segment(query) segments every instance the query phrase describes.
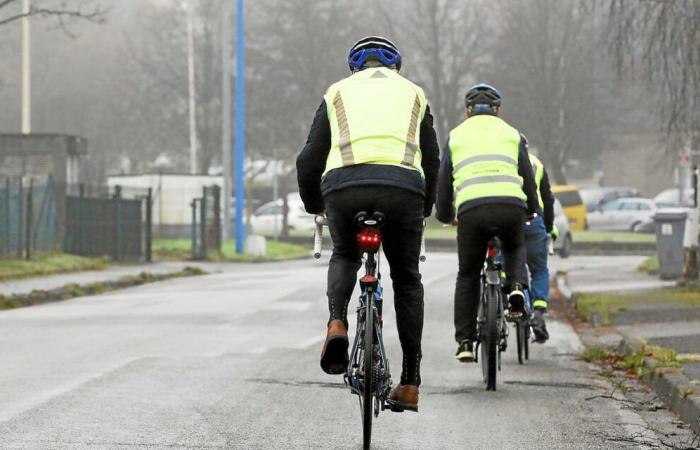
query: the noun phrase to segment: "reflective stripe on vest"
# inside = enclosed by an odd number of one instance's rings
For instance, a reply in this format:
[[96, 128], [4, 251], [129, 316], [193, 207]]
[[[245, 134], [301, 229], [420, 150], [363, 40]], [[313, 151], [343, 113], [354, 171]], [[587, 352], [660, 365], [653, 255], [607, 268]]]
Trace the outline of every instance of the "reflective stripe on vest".
[[526, 196], [522, 189], [523, 181], [518, 172], [518, 159], [520, 148], [520, 133], [497, 116], [480, 115], [471, 117], [450, 132], [449, 145], [453, 166], [454, 187], [456, 200], [454, 205], [458, 208], [464, 202], [487, 197], [514, 197], [525, 202]]
[[534, 172], [537, 192], [538, 200], [541, 212], [544, 210], [544, 205], [540, 189], [541, 183], [544, 176], [544, 168], [543, 164], [539, 158], [533, 154], [529, 154], [531, 164]]
[[331, 130], [331, 147], [324, 172], [324, 176], [330, 171], [337, 168], [359, 164], [377, 164], [392, 165], [418, 171], [422, 177], [420, 142], [420, 123], [424, 116], [427, 103], [422, 89], [392, 70], [385, 68], [371, 68], [356, 73], [330, 87], [324, 97], [326, 103]]

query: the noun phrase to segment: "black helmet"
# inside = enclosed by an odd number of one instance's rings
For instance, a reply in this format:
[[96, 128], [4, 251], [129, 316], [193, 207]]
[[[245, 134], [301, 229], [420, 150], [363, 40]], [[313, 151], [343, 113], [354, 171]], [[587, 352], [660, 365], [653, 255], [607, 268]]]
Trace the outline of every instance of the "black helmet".
[[387, 67], [394, 68], [397, 70], [401, 70], [401, 56], [399, 51], [393, 42], [385, 38], [377, 36], [368, 36], [356, 42], [351, 48], [348, 55], [348, 63], [351, 71], [356, 71], [365, 69], [367, 60], [370, 56], [377, 60]]
[[465, 104], [468, 109], [485, 110], [493, 111], [497, 108], [501, 106], [501, 94], [493, 86], [483, 83], [474, 86], [469, 89], [465, 96]]

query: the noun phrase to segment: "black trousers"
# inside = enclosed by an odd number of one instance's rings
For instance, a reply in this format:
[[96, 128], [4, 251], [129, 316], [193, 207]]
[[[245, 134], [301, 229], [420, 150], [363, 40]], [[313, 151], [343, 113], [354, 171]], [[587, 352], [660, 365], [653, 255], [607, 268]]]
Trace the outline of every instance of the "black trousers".
[[324, 199], [330, 232], [334, 248], [329, 264], [327, 293], [329, 302], [330, 320], [339, 319], [347, 322], [347, 307], [357, 279], [357, 272], [361, 266], [361, 255], [356, 243], [357, 230], [352, 218], [361, 210], [370, 213], [378, 211], [386, 215], [386, 221], [382, 228], [383, 250], [389, 264], [394, 293], [394, 304], [399, 337], [403, 352], [403, 368], [401, 376], [401, 384], [420, 385], [421, 344], [424, 313], [424, 292], [418, 267], [423, 219], [423, 196], [405, 189], [385, 186], [362, 186], [348, 188], [330, 193]]
[[459, 268], [456, 284], [454, 306], [455, 337], [457, 342], [476, 339], [476, 324], [480, 291], [480, 275], [485, 259], [488, 241], [496, 235], [501, 241], [501, 246], [505, 260], [505, 269], [508, 279], [508, 283], [517, 282], [523, 285], [527, 284], [526, 274], [523, 270], [525, 258], [525, 251], [523, 235], [526, 213], [522, 207], [506, 204], [488, 204], [475, 207], [459, 214], [458, 237], [458, 246]]

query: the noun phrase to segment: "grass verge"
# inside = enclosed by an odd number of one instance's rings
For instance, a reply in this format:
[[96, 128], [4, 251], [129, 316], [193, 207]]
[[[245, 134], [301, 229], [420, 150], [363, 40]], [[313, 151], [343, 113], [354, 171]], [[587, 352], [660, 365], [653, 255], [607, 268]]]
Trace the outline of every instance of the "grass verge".
[[[236, 254], [232, 243], [225, 243], [221, 252], [209, 252], [209, 260], [213, 261], [228, 262], [261, 262], [278, 261], [308, 257], [312, 248], [306, 246], [267, 239], [267, 255], [263, 257], [254, 256], [245, 254], [241, 255]], [[191, 259], [191, 243], [189, 239], [160, 239], [153, 242], [153, 254], [156, 259], [161, 260], [177, 260], [181, 261]]]
[[646, 273], [650, 275], [654, 275], [658, 274], [659, 270], [659, 262], [657, 256], [653, 256], [648, 258], [644, 261], [638, 266], [637, 270], [642, 273]]
[[90, 270], [101, 270], [105, 268], [109, 261], [107, 257], [97, 258], [92, 258], [60, 253], [40, 253], [33, 255], [32, 260], [26, 260], [10, 258], [4, 258], [0, 259], [0, 281], [5, 280], [16, 279], [40, 276], [45, 276], [54, 274]]
[[[604, 325], [609, 325], [611, 315], [624, 310], [631, 300], [630, 298], [621, 295], [607, 294], [584, 294], [576, 298], [576, 308], [581, 315], [589, 322], [598, 322]], [[598, 315], [599, 320], [594, 319], [594, 315]]]
[[654, 234], [635, 233], [627, 232], [608, 232], [586, 231], [572, 231], [573, 241], [575, 242], [588, 243], [656, 243], [656, 238]]
[[7, 296], [0, 295], [0, 310], [5, 310], [51, 302], [66, 300], [82, 296], [99, 294], [116, 290], [174, 278], [202, 275], [206, 273], [198, 268], [186, 267], [180, 271], [163, 274], [154, 274], [145, 272], [132, 276], [126, 276], [117, 280], [80, 285], [72, 283], [59, 288], [48, 290], [35, 290], [26, 294], [15, 294]]

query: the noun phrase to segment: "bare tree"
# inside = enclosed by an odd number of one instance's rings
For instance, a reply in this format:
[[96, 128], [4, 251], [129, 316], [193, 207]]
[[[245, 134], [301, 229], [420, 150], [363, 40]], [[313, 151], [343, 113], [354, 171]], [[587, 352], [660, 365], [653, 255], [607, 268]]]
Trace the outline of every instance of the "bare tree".
[[700, 2], [696, 0], [657, 1], [653, 0], [607, 0], [601, 4], [608, 16], [607, 28], [611, 54], [615, 56], [619, 73], [623, 77], [633, 77], [641, 70], [644, 74], [649, 90], [656, 98], [663, 121], [669, 149], [690, 144], [693, 151], [700, 152]]
[[67, 0], [46, 1], [40, 2], [35, 0], [31, 5], [28, 13], [24, 13], [21, 9], [22, 0], [0, 0], [0, 27], [12, 23], [25, 17], [30, 16], [41, 18], [55, 18], [59, 27], [68, 32], [66, 25], [71, 20], [87, 20], [95, 22], [104, 22], [107, 9], [96, 5], [90, 0], [77, 0], [73, 1]]
[[531, 147], [537, 148], [550, 173], [557, 183], [566, 183], [565, 164], [578, 146], [588, 153], [592, 148], [590, 140], [598, 136], [604, 120], [599, 107], [599, 62], [596, 57], [595, 22], [584, 0], [563, 1], [557, 0], [502, 0], [494, 13], [501, 19], [501, 26], [495, 34], [492, 48], [493, 64], [488, 72], [504, 95], [504, 112], [528, 137]]
[[435, 127], [440, 139], [445, 139], [450, 128], [455, 125], [462, 116], [464, 95], [469, 85], [473, 83], [479, 67], [486, 59], [487, 50], [484, 43], [486, 25], [483, 20], [485, 10], [481, 1], [457, 2], [446, 0], [383, 0], [375, 3], [381, 12], [384, 25], [382, 34], [387, 34], [396, 40], [404, 56], [404, 74], [425, 88], [430, 106], [435, 119]]

